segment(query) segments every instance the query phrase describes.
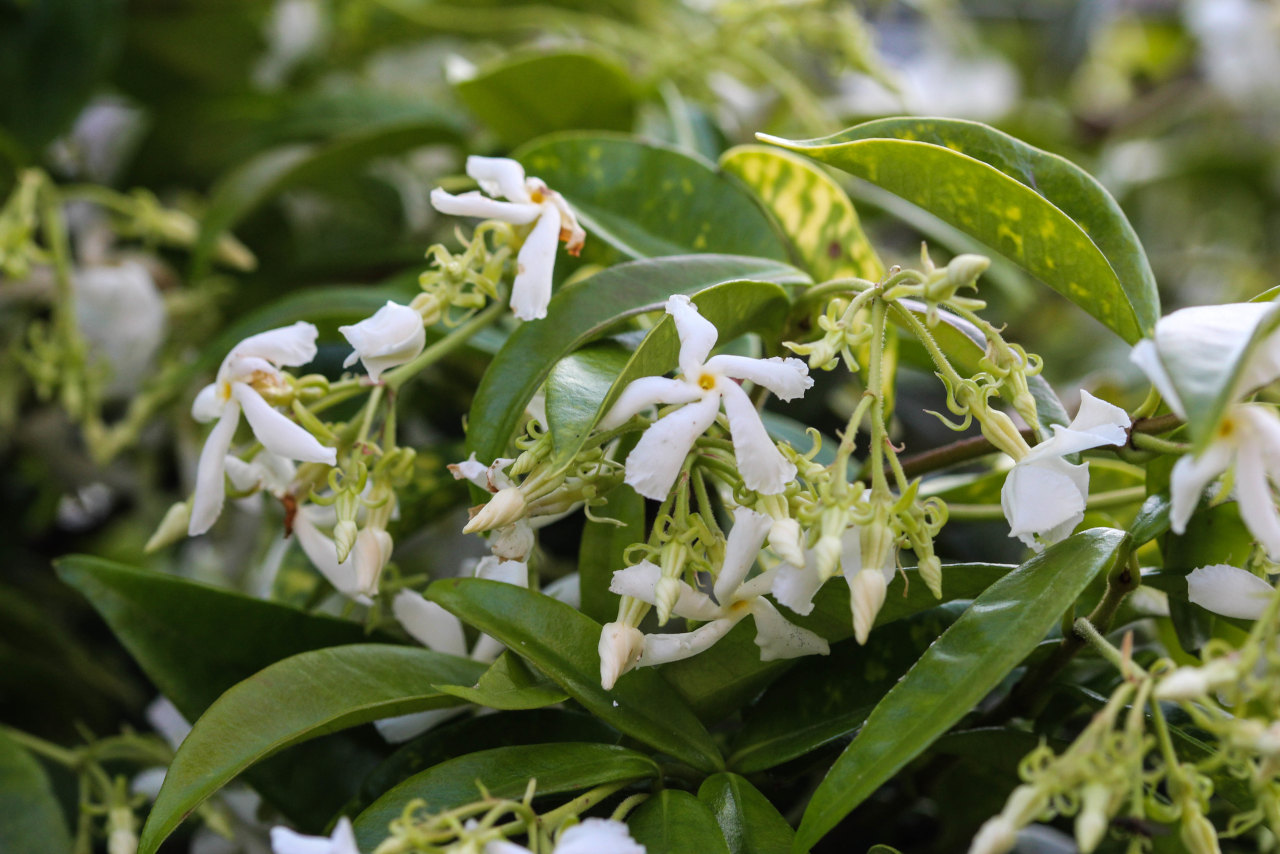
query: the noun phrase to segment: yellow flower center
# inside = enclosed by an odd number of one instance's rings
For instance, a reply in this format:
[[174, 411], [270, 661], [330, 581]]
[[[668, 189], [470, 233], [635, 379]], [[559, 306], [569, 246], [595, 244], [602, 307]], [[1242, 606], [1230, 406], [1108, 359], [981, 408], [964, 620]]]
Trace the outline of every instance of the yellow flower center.
[[1228, 439], [1234, 434], [1236, 427], [1232, 419], [1228, 417], [1222, 420], [1217, 429], [1216, 433], [1218, 438], [1223, 439]]
[[710, 391], [715, 387], [716, 381], [716, 376], [705, 372], [698, 377], [697, 384], [703, 391]]

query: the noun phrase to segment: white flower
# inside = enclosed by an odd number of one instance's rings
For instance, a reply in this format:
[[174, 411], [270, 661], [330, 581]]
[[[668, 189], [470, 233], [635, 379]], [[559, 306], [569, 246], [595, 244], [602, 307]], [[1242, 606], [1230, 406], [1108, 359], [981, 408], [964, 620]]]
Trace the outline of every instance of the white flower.
[[382, 372], [412, 360], [423, 350], [425, 343], [425, 330], [421, 316], [411, 308], [389, 301], [370, 317], [354, 325], [342, 326], [338, 328], [354, 349], [343, 364], [343, 368], [352, 366], [357, 359], [361, 361], [372, 381], [378, 381]]
[[[760, 648], [762, 660], [786, 659], [811, 654], [828, 654], [828, 644], [823, 638], [786, 620], [764, 596], [774, 581], [774, 571], [765, 572], [748, 581], [746, 577], [758, 554], [771, 524], [769, 516], [740, 507], [735, 510], [735, 523], [726, 542], [724, 559], [713, 588], [715, 600], [682, 581], [676, 581], [678, 593], [671, 612], [688, 619], [705, 623], [691, 632], [648, 635], [644, 637], [644, 648], [635, 666], [651, 666], [692, 657], [708, 648], [748, 615], [755, 617], [756, 643]], [[610, 591], [656, 605], [658, 584], [662, 579], [661, 568], [648, 561], [614, 572]]]
[[1092, 448], [1125, 443], [1130, 420], [1123, 410], [1082, 391], [1080, 409], [1068, 427], [1054, 425], [1054, 437], [1037, 445], [1018, 461], [1008, 474], [1001, 491], [1001, 504], [1011, 529], [1010, 534], [1037, 551], [1068, 536], [1084, 517], [1089, 475], [1087, 464], [1071, 465], [1062, 457]]
[[1254, 620], [1261, 617], [1275, 594], [1275, 590], [1268, 582], [1248, 571], [1224, 564], [1219, 564], [1194, 569], [1187, 577], [1188, 595], [1191, 602], [1213, 612], [1229, 617]]
[[756, 359], [728, 354], [707, 358], [719, 337], [715, 326], [702, 317], [686, 295], [678, 294], [670, 296], [665, 310], [674, 320], [680, 342], [679, 362], [681, 377], [676, 379], [654, 376], [635, 380], [627, 386], [598, 426], [605, 431], [614, 428], [648, 407], [659, 404], [686, 404], [650, 425], [627, 459], [625, 481], [643, 496], [657, 500], [666, 498], [694, 441], [714, 422], [723, 402], [743, 483], [749, 488], [765, 494], [779, 494], [796, 474], [796, 467], [784, 458], [769, 436], [750, 398], [734, 379], [749, 380], [768, 389], [785, 402], [801, 396], [814, 384], [803, 361], [793, 358]]
[[491, 551], [502, 560], [524, 561], [535, 544], [532, 524], [525, 514], [526, 506], [523, 494], [503, 470], [515, 460], [502, 457], [489, 466], [479, 463], [473, 452], [466, 461], [447, 466], [456, 480], [465, 479], [480, 488], [495, 494], [493, 498], [479, 509], [464, 528], [464, 534], [494, 529], [490, 542]]
[[310, 433], [266, 402], [260, 391], [288, 388], [278, 367], [303, 365], [315, 358], [317, 330], [312, 324], [300, 321], [291, 326], [272, 330], [249, 337], [235, 346], [223, 361], [215, 382], [205, 387], [197, 396], [192, 407], [193, 416], [202, 423], [218, 419], [200, 454], [188, 533], [193, 536], [206, 532], [219, 517], [225, 496], [224, 474], [226, 457], [243, 411], [255, 435], [267, 451], [285, 459], [336, 464], [336, 450], [324, 446]]
[[[611, 819], [587, 818], [562, 832], [556, 841], [552, 854], [646, 854], [646, 848], [631, 837], [627, 825]], [[485, 844], [484, 854], [531, 854], [530, 849], [506, 840], [491, 840]]]
[[[1273, 559], [1280, 559], [1280, 520], [1271, 491], [1271, 484], [1280, 484], [1280, 418], [1270, 406], [1236, 403], [1229, 407], [1218, 424], [1211, 442], [1197, 455], [1186, 454], [1176, 462], [1170, 475], [1171, 527], [1175, 533], [1182, 534], [1206, 487], [1221, 474], [1234, 467], [1239, 512], [1247, 527]], [[1144, 340], [1135, 345], [1130, 357], [1145, 373], [1176, 415], [1186, 420], [1186, 409], [1161, 360], [1161, 350], [1195, 354], [1198, 341], [1233, 340], [1247, 341], [1274, 306], [1267, 302], [1188, 308], [1173, 313], [1158, 321], [1154, 341]], [[1260, 342], [1241, 369], [1233, 394], [1237, 400], [1280, 376], [1280, 335], [1272, 335]], [[1205, 358], [1220, 357], [1216, 350]]]
[[552, 276], [558, 240], [565, 240], [568, 253], [577, 256], [583, 246], [585, 235], [573, 212], [560, 194], [551, 190], [539, 178], [526, 178], [522, 165], [511, 159], [469, 156], [465, 170], [491, 198], [475, 191], [456, 196], [437, 188], [431, 194], [432, 205], [442, 213], [499, 220], [514, 225], [534, 224], [517, 256], [517, 274], [512, 287], [510, 304], [515, 316], [524, 321], [545, 317], [552, 290]]
[[132, 394], [151, 372], [153, 359], [167, 332], [167, 317], [164, 301], [147, 268], [135, 261], [127, 261], [115, 266], [91, 266], [77, 269], [73, 276], [76, 323], [89, 345], [94, 359], [105, 361], [110, 371], [110, 380], [105, 391], [110, 398]]
[[344, 815], [338, 822], [330, 838], [303, 835], [282, 826], [271, 829], [271, 841], [274, 854], [359, 854], [351, 821]]

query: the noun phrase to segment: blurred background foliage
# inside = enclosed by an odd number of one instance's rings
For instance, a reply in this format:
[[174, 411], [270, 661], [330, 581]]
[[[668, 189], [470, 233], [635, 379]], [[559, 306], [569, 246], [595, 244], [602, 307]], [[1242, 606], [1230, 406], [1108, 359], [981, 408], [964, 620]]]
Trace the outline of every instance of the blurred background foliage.
[[[278, 598], [301, 603], [317, 599], [317, 579], [261, 519], [280, 510], [252, 501], [211, 536], [145, 559], [140, 549], [170, 503], [189, 493], [200, 434], [188, 415], [191, 398], [241, 332], [307, 317], [321, 325], [320, 369], [335, 373], [346, 348], [336, 345], [336, 324], [366, 315], [389, 296], [412, 293], [428, 244], [452, 241], [454, 224], [427, 204], [432, 186], [457, 187], [467, 153], [504, 154], [543, 134], [582, 129], [639, 134], [710, 158], [762, 131], [795, 138], [822, 136], [870, 118], [906, 113], [977, 119], [1072, 160], [1099, 177], [1126, 210], [1151, 257], [1165, 307], [1245, 299], [1273, 286], [1280, 245], [1280, 4], [1263, 0], [936, 0], [840, 2], [833, 0], [568, 0], [537, 2], [394, 0], [0, 0], [0, 198], [9, 196], [28, 167], [46, 169], [61, 186], [97, 184], [192, 215], [200, 228], [171, 243], [130, 235], [128, 217], [102, 220], [102, 206], [69, 208], [79, 266], [138, 259], [149, 270], [163, 300], [163, 340], [153, 346], [128, 338], [128, 312], [116, 320], [126, 350], [146, 351], [131, 378], [102, 401], [107, 424], [128, 416], [126, 401], [159, 374], [163, 388], [132, 440], [109, 459], [93, 456], [58, 400], [45, 399], [17, 358], [31, 321], [49, 314], [52, 290], [39, 276], [0, 278], [0, 529], [6, 559], [0, 573], [0, 721], [59, 741], [137, 723], [152, 690], [77, 595], [55, 581], [49, 561], [70, 551], [87, 551], [255, 592], [268, 577]], [[396, 559], [406, 573], [447, 572], [470, 547], [456, 534], [463, 495], [442, 469], [461, 445], [461, 418], [495, 338], [483, 336], [407, 392], [401, 428], [423, 448], [413, 497], [404, 499]], [[997, 261], [983, 281], [983, 294], [1014, 340], [1043, 355], [1050, 381], [1065, 391], [1083, 385], [1134, 405], [1142, 394], [1121, 341], [1011, 265]], [[937, 260], [981, 246], [871, 185], [840, 176], [885, 261], [912, 263], [926, 239]], [[918, 410], [942, 407], [906, 370], [897, 393], [902, 436], [926, 444], [950, 437]], [[1006, 534], [1002, 523], [951, 537], [949, 560], [963, 560]], [[826, 379], [812, 406], [842, 410], [850, 394]], [[551, 528], [543, 545], [571, 555], [578, 530]]]

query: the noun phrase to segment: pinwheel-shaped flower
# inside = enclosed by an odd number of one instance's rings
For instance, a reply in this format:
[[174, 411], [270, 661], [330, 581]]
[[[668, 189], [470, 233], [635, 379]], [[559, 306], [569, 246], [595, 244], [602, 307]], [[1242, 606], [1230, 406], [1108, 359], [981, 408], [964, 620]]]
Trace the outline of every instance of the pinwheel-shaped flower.
[[[631, 666], [650, 666], [691, 657], [710, 647], [746, 616], [753, 615], [762, 660], [786, 659], [812, 654], [827, 654], [830, 648], [823, 638], [786, 620], [764, 596], [770, 590], [776, 570], [766, 571], [747, 581], [746, 576], [754, 563], [772, 522], [768, 516], [740, 507], [734, 513], [735, 522], [726, 543], [724, 559], [713, 588], [715, 599], [681, 581], [672, 613], [687, 619], [705, 622], [691, 632], [645, 635], [638, 661], [611, 661], [604, 658], [614, 647], [602, 642], [602, 684], [609, 690], [617, 677]], [[610, 591], [656, 605], [658, 583], [662, 577], [660, 567], [648, 561], [614, 572]], [[608, 638], [617, 633], [616, 624], [610, 623], [602, 637]]]
[[312, 324], [300, 321], [291, 326], [270, 330], [250, 337], [237, 344], [222, 362], [215, 381], [199, 393], [192, 407], [192, 415], [200, 422], [217, 421], [200, 454], [188, 533], [193, 536], [206, 532], [220, 515], [225, 496], [225, 459], [243, 411], [256, 437], [267, 451], [285, 459], [336, 464], [336, 450], [324, 446], [310, 433], [268, 403], [262, 394], [287, 391], [288, 386], [279, 367], [305, 365], [315, 357], [317, 330]]
[[578, 255], [585, 241], [585, 234], [571, 209], [560, 194], [551, 190], [539, 178], [526, 178], [522, 165], [511, 159], [470, 156], [467, 160], [466, 171], [488, 196], [476, 191], [454, 196], [437, 187], [431, 194], [432, 205], [442, 213], [499, 220], [513, 225], [534, 224], [517, 256], [517, 274], [512, 287], [510, 304], [515, 316], [524, 321], [545, 317], [552, 290], [552, 277], [558, 240], [565, 240], [568, 253]]
[[1034, 447], [1018, 461], [1007, 476], [1001, 492], [1001, 504], [1011, 529], [1010, 536], [1018, 537], [1028, 546], [1037, 550], [1066, 538], [1083, 518], [1088, 491], [1089, 472], [1086, 464], [1070, 464], [1063, 457], [1091, 448], [1125, 444], [1130, 420], [1125, 411], [1082, 391], [1080, 410], [1068, 426], [1054, 425], [1054, 436]]
[[389, 301], [369, 318], [352, 325], [338, 327], [340, 332], [345, 336], [354, 349], [344, 362], [342, 367], [350, 367], [357, 359], [361, 361], [371, 380], [377, 382], [382, 372], [412, 360], [423, 350], [425, 343], [425, 330], [422, 317], [412, 308]]
[[694, 441], [715, 421], [723, 401], [739, 469], [746, 487], [768, 495], [781, 492], [796, 473], [795, 465], [785, 459], [769, 437], [752, 401], [734, 379], [749, 380], [770, 390], [784, 402], [801, 396], [814, 384], [803, 361], [792, 358], [757, 359], [731, 355], [708, 357], [719, 336], [715, 326], [703, 318], [687, 296], [680, 294], [670, 296], [665, 310], [674, 320], [680, 342], [680, 378], [648, 377], [632, 381], [600, 423], [600, 429], [612, 429], [648, 407], [660, 404], [684, 404], [649, 427], [626, 460], [625, 481], [642, 495], [655, 500], [666, 498]]

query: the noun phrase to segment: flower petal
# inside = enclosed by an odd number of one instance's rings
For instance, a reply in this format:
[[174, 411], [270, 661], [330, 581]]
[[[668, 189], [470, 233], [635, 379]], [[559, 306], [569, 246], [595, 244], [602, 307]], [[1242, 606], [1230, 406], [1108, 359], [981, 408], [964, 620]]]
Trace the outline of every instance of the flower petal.
[[[1010, 536], [1017, 537], [1030, 547], [1038, 550], [1051, 541], [1050, 534], [1057, 535], [1062, 527], [1070, 523], [1069, 531], [1083, 519], [1088, 480], [1088, 466], [1070, 464], [1056, 456], [1027, 463], [1025, 458], [1009, 472], [1001, 491], [1001, 504], [1010, 526]], [[1044, 542], [1037, 542], [1038, 535]]]
[[748, 611], [744, 608], [733, 616], [716, 619], [703, 625], [692, 632], [644, 635], [644, 649], [637, 666], [652, 666], [688, 658], [706, 650], [726, 634]]
[[478, 578], [503, 582], [528, 589], [529, 585], [529, 568], [527, 563], [513, 560], [502, 561], [493, 556], [486, 556], [478, 561], [474, 570], [474, 577]]
[[1197, 457], [1188, 454], [1179, 458], [1172, 468], [1170, 479], [1171, 507], [1170, 513], [1171, 527], [1175, 534], [1184, 533], [1187, 522], [1195, 510], [1206, 487], [1228, 468], [1235, 453], [1234, 445], [1224, 441], [1214, 441]]
[[[609, 590], [616, 594], [629, 596], [652, 605], [656, 603], [656, 587], [662, 576], [658, 566], [648, 561], [642, 561], [638, 564], [613, 572]], [[679, 598], [671, 610], [686, 619], [711, 620], [721, 616], [722, 610], [705, 594], [695, 590], [687, 582], [679, 581]]]
[[519, 162], [509, 158], [497, 158], [472, 155], [466, 159], [466, 174], [477, 182], [485, 192], [492, 196], [504, 198], [511, 202], [522, 204], [533, 204], [527, 191], [525, 171]]
[[1188, 597], [1191, 602], [1215, 613], [1238, 619], [1257, 619], [1261, 617], [1275, 592], [1274, 588], [1264, 580], [1245, 570], [1223, 564], [1218, 564], [1195, 569], [1187, 575]]
[[680, 345], [678, 362], [682, 373], [690, 383], [696, 383], [706, 360], [718, 338], [718, 331], [711, 322], [702, 317], [687, 295], [681, 294], [672, 294], [666, 303], [666, 313], [672, 317], [676, 327]]
[[349, 555], [346, 561], [339, 563], [337, 559], [337, 550], [333, 540], [317, 529], [309, 518], [308, 508], [304, 508], [294, 515], [293, 531], [304, 553], [315, 567], [341, 595], [360, 601], [369, 601], [360, 592], [353, 558]]
[[772, 519], [768, 516], [740, 506], [734, 510], [734, 524], [728, 536], [723, 561], [714, 585], [714, 593], [717, 601], [724, 607], [730, 602], [757, 558], [764, 540], [772, 524]]
[[1186, 416], [1185, 410], [1161, 360], [1155, 342], [1143, 339], [1136, 344], [1130, 352], [1130, 360], [1141, 369], [1174, 413], [1185, 420]]
[[711, 358], [706, 365], [707, 370], [738, 379], [750, 381], [769, 390], [782, 401], [789, 401], [802, 396], [813, 384], [813, 380], [808, 374], [807, 365], [801, 359], [775, 357], [767, 359], [758, 359], [741, 356], [722, 354]]
[[494, 219], [514, 225], [523, 225], [533, 222], [541, 214], [541, 207], [533, 204], [521, 204], [494, 200], [474, 191], [458, 195], [452, 195], [437, 187], [430, 194], [430, 202], [439, 212], [450, 215], [475, 217], [486, 219]]
[[656, 500], [664, 499], [670, 491], [694, 442], [714, 421], [719, 409], [720, 394], [706, 393], [701, 400], [690, 403], [658, 420], [647, 429], [627, 458], [625, 480], [642, 496]]
[[214, 523], [220, 515], [225, 497], [224, 469], [226, 457], [239, 422], [240, 406], [233, 401], [229, 401], [223, 409], [221, 417], [207, 438], [198, 461], [196, 480], [188, 529], [188, 535], [193, 536], [205, 533]]
[[317, 351], [316, 342], [318, 330], [312, 323], [299, 321], [289, 326], [273, 329], [246, 338], [234, 347], [225, 360], [224, 365], [234, 359], [253, 357], [263, 359], [279, 367], [305, 365], [314, 359]]
[[463, 626], [458, 618], [437, 604], [427, 600], [419, 593], [408, 590], [401, 590], [392, 601], [392, 611], [402, 626], [415, 640], [434, 651], [462, 657], [468, 656]]
[[757, 598], [750, 604], [750, 610], [754, 617], [756, 626], [755, 642], [760, 649], [761, 661], [788, 659], [813, 654], [829, 654], [828, 642], [815, 633], [794, 624], [784, 618], [771, 603], [762, 598]]
[[220, 417], [225, 403], [218, 394], [219, 383], [212, 383], [207, 385], [197, 394], [192, 406], [192, 416], [199, 422], [206, 423]]
[[1280, 517], [1268, 481], [1268, 474], [1264, 458], [1265, 450], [1261, 445], [1251, 442], [1239, 447], [1236, 463], [1235, 485], [1240, 515], [1247, 528], [1273, 559], [1280, 559]]
[[244, 383], [232, 383], [232, 397], [239, 402], [256, 437], [268, 451], [291, 460], [336, 464], [336, 450], [321, 444], [312, 434], [267, 403], [256, 390]]
[[770, 592], [778, 602], [800, 615], [808, 615], [814, 608], [813, 598], [824, 582], [816, 568], [807, 564], [802, 568], [791, 564], [782, 564], [777, 567]]
[[517, 274], [512, 286], [510, 305], [516, 318], [527, 321], [545, 318], [552, 291], [553, 273], [559, 234], [559, 215], [554, 206], [544, 202], [536, 225], [527, 237], [517, 256]]
[[1131, 423], [1127, 413], [1122, 409], [1099, 399], [1081, 390], [1081, 405], [1076, 416], [1068, 426], [1054, 425], [1054, 434], [1052, 438], [1035, 446], [1020, 462], [1025, 464], [1050, 457], [1059, 457], [1106, 445], [1123, 445], [1127, 440], [1127, 429]]
[[747, 394], [732, 380], [720, 378], [715, 386], [722, 394], [738, 465], [744, 484], [750, 489], [766, 494], [779, 494], [796, 475], [796, 466], [784, 457], [770, 438], [759, 415]]
[[639, 378], [628, 384], [608, 412], [597, 425], [599, 430], [610, 430], [624, 423], [633, 416], [649, 407], [661, 404], [677, 404], [690, 403], [703, 397], [705, 392], [693, 382], [657, 376]]
[[378, 720], [374, 723], [381, 737], [390, 744], [397, 744], [405, 742], [464, 712], [467, 708], [466, 705], [446, 708], [430, 710]]
[[633, 840], [626, 825], [619, 821], [592, 817], [586, 819], [564, 831], [556, 841], [554, 854], [645, 854], [645, 847]]
[[387, 301], [385, 305], [368, 318], [353, 325], [340, 326], [339, 330], [354, 348], [354, 353], [343, 365], [348, 367], [353, 358], [359, 357], [372, 380], [377, 381], [383, 371], [410, 361], [423, 350], [425, 343], [425, 330], [421, 316], [410, 307]]

